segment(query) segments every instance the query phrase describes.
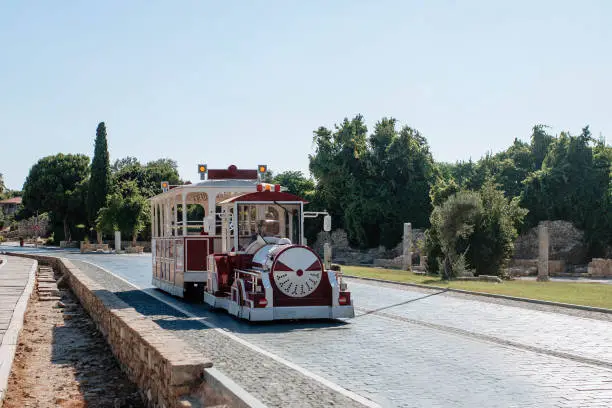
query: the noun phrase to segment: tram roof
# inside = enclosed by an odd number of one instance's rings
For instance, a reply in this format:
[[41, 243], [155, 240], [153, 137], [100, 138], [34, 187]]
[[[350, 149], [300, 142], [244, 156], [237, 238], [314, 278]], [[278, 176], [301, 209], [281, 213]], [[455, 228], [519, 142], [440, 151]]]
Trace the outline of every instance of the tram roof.
[[305, 204], [309, 202], [300, 197], [296, 195], [286, 192], [264, 191], [256, 192], [243, 194], [232, 197], [225, 200], [219, 204], [226, 204], [236, 202], [302, 202]]
[[188, 193], [205, 192], [209, 189], [213, 189], [219, 192], [235, 192], [239, 193], [246, 192], [255, 191], [256, 187], [259, 182], [258, 180], [246, 179], [209, 179], [197, 183], [172, 186], [168, 190], [150, 198], [150, 200], [154, 200], [158, 198], [171, 196], [185, 191]]
[[252, 186], [256, 187], [256, 185], [260, 183], [257, 179], [253, 180], [241, 179], [211, 179], [203, 181], [196, 184], [184, 185], [180, 187], [210, 187], [214, 188], [231, 187], [248, 187]]

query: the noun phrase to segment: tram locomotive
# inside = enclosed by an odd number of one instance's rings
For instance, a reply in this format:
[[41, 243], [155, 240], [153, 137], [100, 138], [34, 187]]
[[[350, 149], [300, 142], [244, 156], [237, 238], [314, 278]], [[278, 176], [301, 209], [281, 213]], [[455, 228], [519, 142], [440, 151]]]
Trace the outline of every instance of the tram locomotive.
[[265, 321], [281, 319], [330, 319], [354, 317], [353, 301], [339, 270], [331, 270], [330, 260], [323, 261], [315, 251], [305, 245], [303, 230], [304, 219], [325, 215], [325, 230], [329, 230], [331, 224], [330, 217], [324, 213], [304, 212], [305, 200], [286, 191], [282, 186], [261, 182], [267, 168], [263, 164], [255, 170], [238, 169], [234, 164], [226, 169], [208, 169], [206, 165], [198, 165], [201, 183], [173, 186], [162, 181], [162, 193], [151, 198], [152, 228], [152, 285], [176, 296], [201, 300], [214, 308], [224, 309], [232, 315], [251, 321]]

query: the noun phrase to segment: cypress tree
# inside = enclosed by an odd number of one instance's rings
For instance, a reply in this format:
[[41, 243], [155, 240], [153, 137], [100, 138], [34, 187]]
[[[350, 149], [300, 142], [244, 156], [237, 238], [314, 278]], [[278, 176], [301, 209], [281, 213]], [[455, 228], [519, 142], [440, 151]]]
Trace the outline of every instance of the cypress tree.
[[110, 168], [106, 128], [104, 122], [100, 122], [97, 127], [96, 134], [94, 154], [91, 167], [91, 174], [88, 191], [87, 206], [88, 219], [91, 225], [95, 225], [97, 214], [100, 208], [104, 207], [106, 203], [106, 198], [110, 188]]

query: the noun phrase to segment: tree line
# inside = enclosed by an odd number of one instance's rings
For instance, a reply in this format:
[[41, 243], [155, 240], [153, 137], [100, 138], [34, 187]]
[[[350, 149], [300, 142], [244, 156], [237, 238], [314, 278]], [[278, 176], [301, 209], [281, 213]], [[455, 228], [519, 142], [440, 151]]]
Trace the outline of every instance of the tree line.
[[130, 157], [116, 160], [111, 167], [109, 159], [106, 124], [102, 122], [97, 126], [93, 160], [82, 154], [58, 154], [42, 158], [32, 166], [24, 184], [23, 195], [23, 206], [17, 214], [18, 218], [29, 218], [37, 212], [49, 212], [55, 241], [91, 239], [96, 231], [100, 240], [103, 234], [111, 234], [117, 230], [134, 241], [141, 234], [146, 239], [150, 237], [150, 209], [146, 199], [159, 192], [161, 181], [167, 181], [173, 184], [181, 184], [177, 169], [177, 163], [170, 159], [161, 159], [142, 164], [136, 158]]
[[[481, 273], [497, 273], [511, 255], [517, 235], [544, 220], [567, 220], [584, 231], [590, 257], [600, 255], [612, 244], [612, 149], [603, 139], [593, 137], [587, 125], [577, 136], [568, 132], [552, 135], [546, 126], [534, 125], [528, 142], [517, 139], [504, 151], [487, 154], [477, 161], [437, 162], [433, 159], [427, 139], [417, 130], [408, 126], [399, 126], [395, 118], [382, 118], [369, 133], [362, 115], [346, 118], [332, 128], [320, 127], [313, 132], [314, 151], [309, 156], [310, 179], [298, 170], [266, 175], [268, 180], [281, 184], [309, 201], [311, 210], [326, 210], [332, 214], [335, 228], [345, 229], [351, 245], [358, 248], [393, 247], [401, 241], [403, 222], [411, 222], [414, 227], [426, 230], [426, 248], [430, 271], [453, 275], [464, 269]], [[103, 121], [97, 128], [93, 162], [85, 155], [60, 154], [43, 158], [33, 166], [24, 185], [22, 217], [38, 211], [50, 211], [58, 237], [79, 239], [93, 229], [105, 234], [117, 230], [135, 238], [139, 233], [147, 240], [150, 232], [150, 214], [146, 199], [160, 192], [161, 180], [180, 185], [176, 161], [163, 159], [143, 164], [130, 156], [109, 164], [106, 129]], [[319, 224], [306, 224], [305, 235], [312, 241], [320, 229]]]
[[495, 154], [489, 153], [476, 162], [471, 160], [452, 163], [434, 162], [426, 139], [419, 131], [407, 126], [398, 128], [396, 119], [383, 117], [369, 134], [361, 114], [351, 119], [346, 118], [332, 129], [321, 127], [314, 132], [315, 153], [309, 156], [310, 168], [314, 181], [310, 197], [316, 207], [327, 209], [334, 217], [336, 227], [344, 228], [352, 245], [363, 248], [382, 246], [390, 248], [401, 242], [403, 222], [412, 222], [414, 227], [426, 229], [426, 249], [429, 270], [453, 276], [465, 269], [480, 274], [497, 274], [512, 254], [514, 241], [519, 233], [533, 227], [543, 220], [567, 220], [584, 231], [590, 257], [602, 255], [612, 244], [612, 148], [601, 138], [594, 138], [587, 125], [577, 136], [565, 131], [556, 136], [549, 134], [547, 126], [534, 125], [528, 143], [517, 139], [505, 150]]

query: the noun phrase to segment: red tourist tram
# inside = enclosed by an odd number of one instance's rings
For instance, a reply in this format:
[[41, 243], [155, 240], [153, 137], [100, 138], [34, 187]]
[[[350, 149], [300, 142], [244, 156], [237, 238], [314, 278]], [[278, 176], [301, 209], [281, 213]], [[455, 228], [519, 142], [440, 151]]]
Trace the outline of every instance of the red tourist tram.
[[[200, 164], [199, 171], [202, 181], [196, 184], [172, 186], [162, 182], [162, 193], [151, 198], [152, 214], [152, 233], [153, 285], [175, 296], [199, 298], [214, 308], [221, 308], [238, 317], [254, 321], [283, 319], [340, 318], [354, 317], [353, 302], [339, 271], [330, 270], [312, 249], [304, 245], [303, 228], [304, 219], [322, 214], [304, 212], [303, 207], [306, 202], [301, 198], [287, 192], [280, 186], [260, 182], [267, 166], [261, 166], [256, 170], [241, 170], [232, 165], [228, 169], [214, 170]], [[190, 205], [198, 205], [202, 207], [197, 220], [191, 220], [183, 215], [189, 212]]]

